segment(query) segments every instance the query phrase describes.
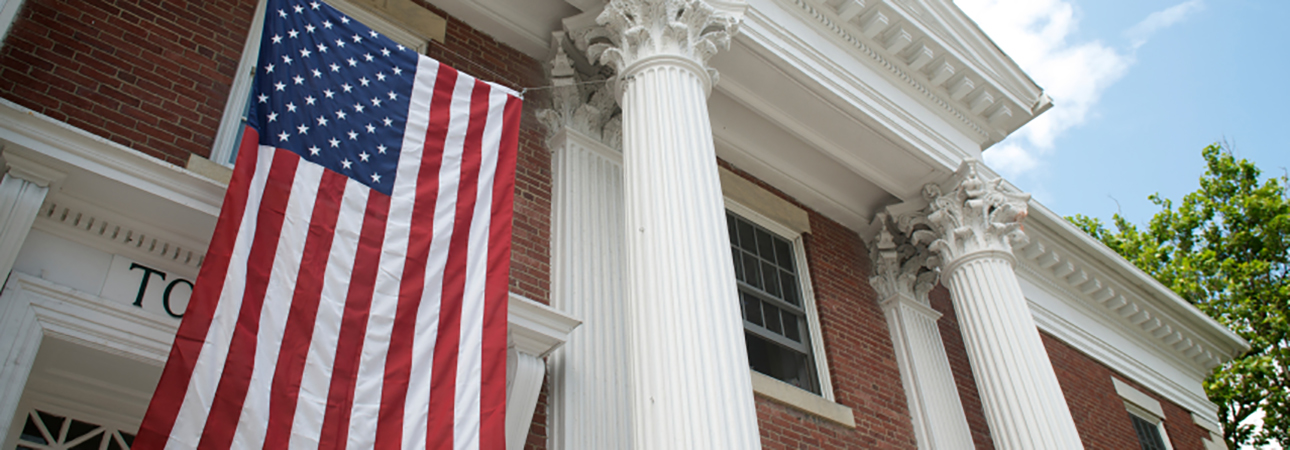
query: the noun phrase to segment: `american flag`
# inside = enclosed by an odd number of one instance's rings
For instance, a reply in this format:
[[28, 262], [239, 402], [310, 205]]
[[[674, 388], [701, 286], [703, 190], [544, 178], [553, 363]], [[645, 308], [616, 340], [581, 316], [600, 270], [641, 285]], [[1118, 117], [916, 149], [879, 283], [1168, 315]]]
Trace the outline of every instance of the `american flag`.
[[195, 291], [135, 443], [135, 448], [504, 448], [507, 300], [513, 189], [521, 101], [511, 90], [472, 78], [398, 44], [318, 0], [269, 0], [248, 119], [233, 175]]

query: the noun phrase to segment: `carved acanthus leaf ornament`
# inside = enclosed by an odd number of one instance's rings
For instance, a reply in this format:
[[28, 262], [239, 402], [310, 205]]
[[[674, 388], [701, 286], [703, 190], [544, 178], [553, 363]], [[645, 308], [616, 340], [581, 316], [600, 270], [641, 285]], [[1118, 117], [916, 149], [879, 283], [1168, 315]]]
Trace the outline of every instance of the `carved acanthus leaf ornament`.
[[552, 38], [552, 56], [547, 68], [552, 87], [550, 108], [539, 110], [535, 115], [547, 129], [549, 137], [564, 129], [572, 129], [600, 141], [611, 148], [621, 149], [621, 111], [606, 82], [606, 76], [599, 72], [586, 61], [574, 58], [566, 50], [566, 46], [571, 45], [563, 32], [554, 32]]
[[870, 281], [882, 301], [897, 296], [907, 296], [925, 305], [929, 304], [928, 295], [939, 280], [939, 257], [929, 249], [928, 244], [937, 238], [921, 215], [896, 218], [883, 211], [875, 219], [879, 231], [868, 247], [874, 266]]
[[585, 35], [589, 58], [614, 68], [619, 75], [628, 75], [634, 64], [656, 56], [670, 55], [685, 58], [704, 68], [711, 79], [711, 86], [716, 84], [717, 72], [707, 66], [708, 59], [719, 51], [729, 47], [730, 38], [736, 31], [739, 21], [732, 15], [718, 11], [702, 0], [611, 0], [595, 21], [606, 31]]
[[937, 238], [930, 246], [931, 250], [939, 253], [947, 266], [953, 266], [965, 257], [982, 252], [995, 252], [1011, 259], [1013, 246], [1028, 242], [1020, 224], [1027, 215], [1029, 194], [1017, 192], [1004, 185], [1002, 178], [987, 179], [981, 175], [982, 162], [974, 159], [964, 161], [952, 180], [954, 187], [948, 192], [942, 193], [940, 186], [931, 183], [924, 187], [923, 195], [930, 203], [928, 221], [937, 232]]

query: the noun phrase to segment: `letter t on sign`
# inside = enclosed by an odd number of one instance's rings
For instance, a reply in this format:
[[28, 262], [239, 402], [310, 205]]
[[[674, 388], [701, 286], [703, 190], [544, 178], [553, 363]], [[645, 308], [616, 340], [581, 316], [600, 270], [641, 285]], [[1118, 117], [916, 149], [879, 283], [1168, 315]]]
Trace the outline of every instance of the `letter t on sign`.
[[132, 306], [141, 307], [147, 289], [150, 277], [153, 274], [158, 274], [163, 281], [166, 277], [166, 273], [135, 263], [131, 263], [130, 270], [138, 269], [142, 269], [144, 272], [136, 298]]

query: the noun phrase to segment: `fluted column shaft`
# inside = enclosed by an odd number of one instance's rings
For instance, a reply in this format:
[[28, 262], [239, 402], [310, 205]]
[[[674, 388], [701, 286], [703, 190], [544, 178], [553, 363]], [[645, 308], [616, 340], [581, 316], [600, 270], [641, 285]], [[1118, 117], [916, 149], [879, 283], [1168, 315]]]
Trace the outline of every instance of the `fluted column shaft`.
[[1002, 450], [1055, 449], [1083, 449], [1082, 444], [1060, 386], [1015, 273], [1012, 244], [1026, 239], [1019, 225], [1026, 215], [1028, 195], [1017, 193], [1003, 185], [1001, 178], [987, 179], [978, 174], [985, 169], [975, 160], [965, 161], [955, 178], [952, 190], [942, 196], [936, 186], [929, 186], [925, 193], [933, 202], [928, 220], [937, 228], [938, 238], [931, 246], [943, 259], [942, 280], [950, 291], [994, 443]]
[[624, 88], [623, 98], [628, 290], [633, 336], [633, 397], [636, 415], [635, 444], [642, 449], [689, 448], [755, 448], [759, 443], [751, 384], [717, 167], [701, 75], [691, 68], [662, 58], [637, 72]]
[[579, 132], [566, 129], [557, 133], [549, 143], [553, 152], [552, 283], [552, 306], [584, 321], [550, 360], [552, 379], [549, 417], [552, 449], [631, 448], [629, 385], [627, 304], [623, 280], [623, 195], [621, 157], [617, 152]]
[[626, 282], [631, 336], [632, 441], [637, 449], [672, 449], [687, 448], [754, 449], [760, 447], [751, 382], [711, 128], [706, 102], [715, 75], [705, 61], [725, 45], [738, 20], [700, 0], [612, 0], [596, 20], [603, 30], [589, 35], [611, 41], [589, 41], [591, 57], [614, 67], [622, 112]]
[[947, 278], [964, 339], [995, 444], [1001, 449], [1082, 449], [1080, 441], [1067, 405], [1009, 259], [989, 254], [979, 254], [969, 260], [960, 261]]
[[901, 215], [884, 212], [875, 217], [879, 233], [870, 240], [870, 255], [873, 262], [873, 274], [869, 281], [881, 297], [880, 305], [886, 316], [919, 449], [932, 450], [973, 449], [974, 444], [937, 324], [941, 314], [930, 307], [928, 292], [937, 284], [939, 260], [926, 245], [935, 237], [922, 214]]
[[940, 313], [910, 297], [898, 295], [883, 301], [882, 305], [893, 340], [919, 448], [928, 450], [973, 449], [973, 442], [937, 323]]

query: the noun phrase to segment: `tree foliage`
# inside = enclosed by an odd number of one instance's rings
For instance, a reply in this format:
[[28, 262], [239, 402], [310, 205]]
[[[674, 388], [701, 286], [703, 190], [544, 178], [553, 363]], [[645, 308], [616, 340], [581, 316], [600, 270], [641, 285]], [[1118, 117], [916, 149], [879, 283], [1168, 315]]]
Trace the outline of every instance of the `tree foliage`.
[[[1208, 167], [1197, 191], [1186, 195], [1178, 205], [1155, 194], [1148, 198], [1161, 209], [1142, 230], [1116, 213], [1113, 232], [1098, 219], [1077, 215], [1068, 219], [1249, 342], [1252, 350], [1216, 368], [1203, 385], [1208, 395], [1220, 408], [1219, 417], [1229, 446], [1278, 444], [1290, 449], [1290, 276], [1290, 198], [1287, 194], [1287, 175], [1261, 180], [1261, 172], [1252, 162], [1237, 158], [1220, 144], [1213, 144], [1202, 151]], [[1242, 422], [1261, 409], [1265, 413], [1261, 430]]]

